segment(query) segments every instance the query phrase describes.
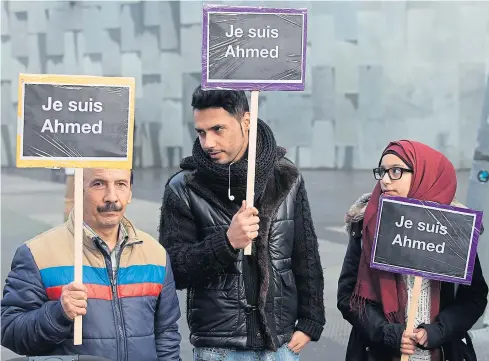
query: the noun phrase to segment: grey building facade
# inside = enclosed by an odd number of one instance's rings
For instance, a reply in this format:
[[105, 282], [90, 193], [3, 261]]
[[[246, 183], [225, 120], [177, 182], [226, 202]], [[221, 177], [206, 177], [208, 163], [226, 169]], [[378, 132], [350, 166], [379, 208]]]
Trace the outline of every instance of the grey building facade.
[[[380, 152], [391, 139], [409, 138], [425, 142], [445, 153], [457, 168], [470, 168], [482, 109], [485, 81], [489, 67], [489, 1], [432, 2], [396, 1], [392, 2], [312, 1], [269, 1], [259, 5], [309, 8], [306, 90], [302, 92], [265, 92], [260, 95], [259, 117], [268, 122], [275, 131], [279, 144], [287, 148], [289, 157], [302, 168], [369, 169], [377, 163]], [[136, 77], [136, 136], [134, 154], [136, 167], [176, 167], [181, 157], [190, 154], [195, 135], [190, 104], [191, 93], [200, 82], [202, 1], [2, 1], [1, 12], [1, 120], [2, 166], [15, 166], [18, 77], [19, 72], [127, 76]], [[258, 5], [258, 2], [227, 1], [222, 3], [237, 5]]]

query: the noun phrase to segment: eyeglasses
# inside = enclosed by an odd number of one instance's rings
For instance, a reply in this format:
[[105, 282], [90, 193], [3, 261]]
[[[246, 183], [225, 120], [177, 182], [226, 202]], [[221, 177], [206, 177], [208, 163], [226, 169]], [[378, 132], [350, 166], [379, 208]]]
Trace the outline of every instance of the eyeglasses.
[[402, 178], [404, 172], [411, 173], [412, 173], [412, 170], [400, 167], [394, 167], [387, 169], [386, 169], [382, 167], [378, 167], [373, 169], [374, 178], [377, 180], [382, 180], [386, 173], [387, 173], [390, 179], [393, 180], [398, 180]]

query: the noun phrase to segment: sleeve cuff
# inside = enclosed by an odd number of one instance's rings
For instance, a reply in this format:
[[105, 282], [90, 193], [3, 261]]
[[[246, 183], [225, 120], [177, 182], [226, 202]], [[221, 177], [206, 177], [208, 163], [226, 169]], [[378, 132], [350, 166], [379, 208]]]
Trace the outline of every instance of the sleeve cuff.
[[297, 330], [302, 332], [308, 335], [311, 339], [311, 341], [317, 342], [320, 338], [324, 328], [324, 326], [314, 321], [307, 319], [299, 319], [296, 328]]
[[442, 337], [440, 329], [436, 323], [430, 324], [423, 324], [425, 323], [418, 325], [418, 328], [422, 328], [426, 330], [427, 333], [428, 345], [427, 349], [432, 349], [440, 347], [442, 345], [442, 341], [441, 339]]
[[384, 325], [383, 334], [384, 344], [389, 347], [397, 351], [399, 351], [401, 345], [402, 335], [405, 329], [404, 324], [396, 323], [391, 323]]
[[66, 315], [61, 305], [60, 300], [55, 302], [47, 302], [45, 311], [47, 316], [50, 322], [55, 329], [61, 332], [68, 331], [70, 330], [73, 324], [73, 320], [69, 319]]
[[211, 242], [212, 248], [217, 258], [221, 263], [226, 265], [235, 262], [237, 259], [239, 254], [239, 250], [234, 250], [227, 238], [225, 231], [220, 231], [211, 236]]

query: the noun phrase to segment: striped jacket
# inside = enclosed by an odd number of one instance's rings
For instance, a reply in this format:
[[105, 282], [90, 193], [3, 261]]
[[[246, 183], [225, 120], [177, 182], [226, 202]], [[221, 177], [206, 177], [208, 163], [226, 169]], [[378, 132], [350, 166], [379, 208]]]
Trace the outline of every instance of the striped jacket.
[[112, 269], [109, 256], [85, 232], [83, 256], [83, 282], [88, 290], [87, 314], [83, 318], [83, 345], [73, 345], [73, 322], [66, 317], [59, 301], [62, 287], [73, 281], [74, 267], [73, 219], [71, 214], [67, 222], [28, 241], [18, 248], [12, 262], [11, 270], [7, 278], [1, 303], [1, 344], [20, 355], [65, 355], [72, 354], [95, 355], [117, 361], [167, 361], [180, 360], [180, 336], [177, 321], [181, 316], [171, 266], [165, 249], [149, 235], [137, 229], [124, 217], [123, 223], [129, 235], [120, 252], [120, 264], [114, 283], [110, 275]]

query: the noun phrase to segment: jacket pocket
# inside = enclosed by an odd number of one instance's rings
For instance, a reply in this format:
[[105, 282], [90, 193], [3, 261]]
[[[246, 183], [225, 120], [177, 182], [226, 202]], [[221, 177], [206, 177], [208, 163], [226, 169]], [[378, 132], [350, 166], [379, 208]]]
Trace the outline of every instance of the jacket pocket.
[[281, 291], [279, 296], [281, 305], [280, 309], [281, 314], [279, 315], [280, 325], [282, 329], [278, 332], [284, 332], [294, 327], [295, 323], [297, 320], [297, 311], [298, 307], [297, 294], [297, 289], [296, 285], [295, 278], [293, 271], [289, 269], [278, 273], [281, 279]]
[[202, 287], [196, 287], [192, 289], [191, 294], [189, 317], [189, 326], [192, 333], [210, 333], [217, 334], [219, 333], [232, 334], [238, 325], [239, 313], [239, 300], [237, 283], [240, 275], [227, 274], [218, 276], [213, 280], [207, 282], [203, 282]]
[[280, 272], [280, 275], [286, 287], [290, 287], [294, 286], [295, 288], [295, 279], [292, 269], [291, 271], [290, 269], [283, 272]]

